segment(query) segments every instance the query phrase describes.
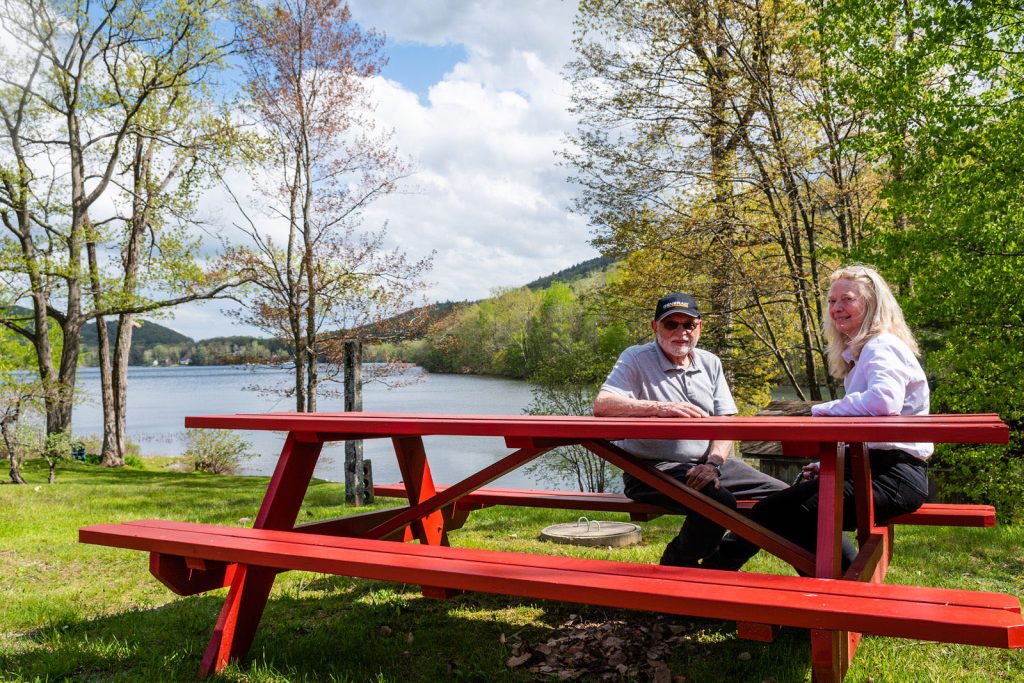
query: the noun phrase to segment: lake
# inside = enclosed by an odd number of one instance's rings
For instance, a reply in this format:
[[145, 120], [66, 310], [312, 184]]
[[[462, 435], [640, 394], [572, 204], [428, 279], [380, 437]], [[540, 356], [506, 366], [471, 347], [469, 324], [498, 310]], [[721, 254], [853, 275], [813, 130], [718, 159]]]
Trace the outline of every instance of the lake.
[[[129, 374], [127, 427], [129, 439], [139, 444], [144, 455], [180, 455], [185, 449], [184, 417], [193, 414], [221, 414], [294, 410], [294, 400], [266, 390], [287, 388], [294, 379], [293, 371], [280, 368], [235, 366], [130, 367]], [[391, 389], [376, 381], [364, 386], [364, 410], [379, 412], [521, 415], [532, 399], [529, 384], [520, 381], [483, 376], [432, 374], [415, 367], [405, 374], [406, 385]], [[446, 484], [454, 483], [509, 454], [502, 438], [472, 437], [425, 437], [425, 442], [436, 482]], [[78, 386], [81, 401], [74, 408], [73, 427], [76, 435], [102, 434], [102, 420], [98, 368], [80, 368]], [[269, 432], [245, 432], [257, 456], [245, 462], [241, 473], [267, 475], [273, 472], [285, 435]], [[377, 439], [364, 441], [364, 458], [371, 458], [375, 483], [394, 483], [401, 479], [389, 440]], [[326, 445], [314, 474], [321, 479], [344, 482], [344, 444]], [[529, 479], [520, 469], [498, 480], [496, 485], [515, 487], [549, 486]], [[318, 408], [323, 411], [342, 411], [342, 397], [321, 397]], [[796, 397], [790, 389], [781, 388], [772, 392], [776, 399]]]
[[[294, 371], [278, 368], [233, 366], [130, 367], [129, 372], [127, 428], [129, 439], [139, 444], [144, 455], [181, 455], [185, 441], [184, 416], [195, 414], [216, 414], [294, 410], [294, 399], [250, 388], [286, 388], [294, 379]], [[460, 375], [431, 374], [415, 368], [406, 373], [407, 385], [391, 389], [378, 382], [364, 385], [363, 410], [383, 412], [520, 415], [532, 399], [528, 383], [500, 378]], [[456, 482], [509, 453], [502, 438], [425, 437], [425, 442], [436, 482], [448, 484]], [[102, 419], [98, 368], [80, 368], [78, 386], [82, 401], [74, 407], [73, 430], [77, 435], [102, 434]], [[246, 462], [241, 473], [271, 475], [285, 435], [268, 432], [244, 432], [258, 456]], [[401, 479], [389, 439], [364, 441], [364, 457], [371, 460], [376, 483], [394, 483]], [[344, 482], [344, 444], [333, 444], [326, 446], [314, 473], [317, 478]], [[537, 486], [519, 471], [500, 479], [498, 484], [512, 487]], [[342, 411], [344, 402], [340, 396], [321, 398], [318, 406], [321, 411]]]

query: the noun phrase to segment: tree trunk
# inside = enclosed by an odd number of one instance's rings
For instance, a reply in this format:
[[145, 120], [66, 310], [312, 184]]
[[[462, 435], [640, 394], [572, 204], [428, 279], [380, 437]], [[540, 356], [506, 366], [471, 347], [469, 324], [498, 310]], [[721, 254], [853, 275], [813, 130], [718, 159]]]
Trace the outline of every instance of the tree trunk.
[[122, 314], [119, 318], [118, 330], [114, 348], [112, 376], [112, 382], [114, 398], [115, 426], [115, 444], [118, 461], [109, 466], [124, 466], [124, 457], [127, 452], [126, 419], [127, 373], [135, 319], [133, 314]]
[[20, 410], [16, 408], [14, 413], [6, 416], [0, 423], [0, 429], [6, 450], [7, 449], [10, 468], [9, 473], [12, 484], [27, 484], [20, 472], [20, 460], [13, 437], [10, 433], [10, 427], [17, 423], [18, 417]]
[[[357, 340], [346, 340], [344, 344], [344, 411], [349, 412], [362, 412], [362, 343]], [[363, 445], [362, 440], [348, 440], [345, 444], [345, 503], [351, 505], [363, 505], [365, 496], [364, 486], [369, 484], [372, 492], [372, 482], [364, 482]]]
[[[101, 463], [105, 466], [121, 466], [123, 462], [118, 453], [116, 439], [115, 399], [113, 386], [109, 336], [105, 316], [98, 316], [95, 320], [97, 334], [101, 388], [101, 396], [103, 427], [101, 454]], [[103, 294], [95, 242], [91, 235], [87, 241], [87, 254], [91, 287], [94, 307], [102, 307]]]

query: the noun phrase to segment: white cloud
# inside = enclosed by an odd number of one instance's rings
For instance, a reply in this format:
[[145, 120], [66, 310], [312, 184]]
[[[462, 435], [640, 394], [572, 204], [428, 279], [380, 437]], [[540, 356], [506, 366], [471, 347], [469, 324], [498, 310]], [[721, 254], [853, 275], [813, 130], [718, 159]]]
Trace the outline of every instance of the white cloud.
[[378, 119], [394, 130], [399, 150], [410, 157], [417, 171], [411, 180], [417, 192], [393, 196], [374, 205], [367, 218], [390, 221], [391, 234], [415, 256], [437, 248], [430, 298], [477, 298], [487, 295], [494, 286], [516, 286], [594, 256], [585, 219], [568, 212], [573, 192], [565, 181], [567, 170], [558, 166], [557, 152], [574, 123], [568, 111], [569, 86], [560, 75], [563, 65], [571, 56], [571, 30], [575, 3], [433, 2], [354, 2], [354, 15], [361, 24], [381, 29], [392, 39], [430, 44], [462, 43], [468, 56], [429, 90], [427, 106], [397, 83], [380, 79], [374, 83]]
[[[435, 45], [463, 44], [466, 56], [429, 89], [425, 102], [401, 83], [377, 77], [371, 84], [381, 126], [394, 130], [394, 143], [415, 169], [403, 191], [374, 203], [365, 214], [364, 228], [372, 231], [387, 223], [390, 242], [416, 260], [436, 250], [427, 300], [474, 299], [486, 296], [496, 287], [517, 286], [595, 256], [585, 218], [569, 212], [573, 191], [565, 179], [569, 171], [559, 166], [557, 153], [575, 122], [568, 111], [570, 87], [560, 74], [571, 56], [572, 21], [577, 3], [536, 0], [512, 3], [496, 0], [474, 2], [425, 0], [354, 0], [351, 4], [356, 22], [387, 34], [388, 41]], [[195, 338], [244, 332], [225, 325], [215, 304], [191, 309], [170, 325]], [[237, 218], [228, 207], [223, 214]]]

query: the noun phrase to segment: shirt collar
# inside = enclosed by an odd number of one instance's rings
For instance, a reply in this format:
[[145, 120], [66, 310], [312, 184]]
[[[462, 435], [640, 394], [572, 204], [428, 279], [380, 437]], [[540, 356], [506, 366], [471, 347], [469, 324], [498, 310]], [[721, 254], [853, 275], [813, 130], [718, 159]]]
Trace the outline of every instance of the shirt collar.
[[854, 363], [857, 359], [854, 354], [854, 351], [851, 346], [847, 344], [842, 351], [841, 356], [846, 362], [850, 363]]
[[665, 354], [656, 340], [653, 343], [656, 349], [661, 369], [664, 373], [682, 371], [687, 373], [700, 371], [700, 369], [695, 361], [695, 355], [692, 351], [689, 355], [689, 363], [687, 367], [683, 367], [678, 365]]

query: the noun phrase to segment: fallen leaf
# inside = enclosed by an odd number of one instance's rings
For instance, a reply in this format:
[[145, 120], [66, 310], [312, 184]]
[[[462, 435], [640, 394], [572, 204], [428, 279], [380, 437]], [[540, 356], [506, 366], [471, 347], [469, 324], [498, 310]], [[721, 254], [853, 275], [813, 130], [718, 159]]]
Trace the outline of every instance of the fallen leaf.
[[506, 666], [509, 668], [513, 668], [521, 665], [528, 661], [532, 657], [532, 653], [528, 652], [517, 656], [510, 657], [506, 662]]
[[651, 673], [651, 680], [655, 683], [672, 683], [672, 674], [667, 664], [660, 662], [653, 662], [650, 667]]

